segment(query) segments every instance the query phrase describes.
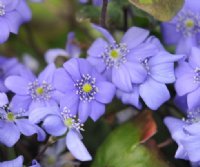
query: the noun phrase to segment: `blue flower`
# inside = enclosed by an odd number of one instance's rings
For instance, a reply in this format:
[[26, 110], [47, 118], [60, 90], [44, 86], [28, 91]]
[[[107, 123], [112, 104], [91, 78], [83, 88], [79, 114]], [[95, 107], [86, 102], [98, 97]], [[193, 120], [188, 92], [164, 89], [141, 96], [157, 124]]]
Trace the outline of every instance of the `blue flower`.
[[98, 26], [94, 25], [92, 26], [103, 34], [107, 41], [101, 38], [97, 39], [88, 50], [88, 56], [89, 54], [88, 60], [97, 70], [99, 72], [106, 76], [108, 80], [112, 81], [115, 86], [119, 89], [128, 92], [130, 92], [133, 88], [132, 84], [134, 83], [136, 84], [141, 83], [145, 80], [146, 76], [146, 69], [131, 60], [135, 55], [139, 55], [142, 57], [148, 56], [150, 53], [154, 53], [156, 48], [150, 44], [147, 45], [143, 43], [147, 38], [149, 34], [149, 31], [137, 27], [133, 27], [128, 30], [122, 38], [120, 43], [117, 43], [108, 31]]
[[89, 116], [95, 121], [102, 115], [104, 114], [105, 110], [105, 104], [110, 103], [112, 99], [115, 94], [115, 86], [109, 82], [98, 73], [85, 59], [74, 58], [63, 64], [64, 68], [57, 69], [55, 73], [54, 81], [54, 85], [57, 90], [64, 94], [60, 101], [61, 108], [67, 107], [71, 110], [72, 114], [76, 115], [77, 111], [79, 116], [82, 122], [85, 122]]
[[169, 130], [171, 134], [173, 139], [177, 142], [178, 146], [178, 148], [176, 152], [175, 157], [176, 158], [182, 159], [189, 160], [194, 163], [200, 162], [200, 156], [198, 151], [196, 151], [200, 149], [200, 139], [199, 141], [200, 136], [200, 132], [199, 111], [198, 110], [194, 111], [188, 112], [188, 119], [184, 121], [176, 118], [170, 117], [165, 118], [165, 120], [164, 121]]
[[6, 78], [12, 75], [19, 75], [21, 70], [23, 67], [23, 65], [19, 63], [17, 59], [15, 58], [6, 58], [2, 56], [0, 56], [0, 92], [7, 92], [8, 90], [5, 85], [4, 83]]
[[71, 58], [78, 58], [80, 56], [81, 52], [80, 48], [76, 45], [73, 43], [75, 39], [75, 35], [74, 32], [71, 32], [68, 34], [66, 48], [64, 49], [57, 48], [55, 49], [49, 49], [45, 54], [45, 59], [48, 64], [53, 63], [55, 63], [56, 59], [56, 58], [61, 57], [68, 59]]
[[169, 22], [166, 22], [161, 25], [161, 29], [163, 34], [163, 38], [166, 44], [175, 45], [176, 45], [176, 53], [180, 53], [189, 54], [192, 47], [193, 46], [197, 46], [200, 38], [199, 39], [200, 31], [200, 2], [195, 0], [186, 0], [184, 5], [180, 12]]
[[187, 96], [187, 102], [188, 108], [189, 110], [197, 108], [200, 104], [199, 105], [200, 91], [200, 56], [199, 58], [200, 53], [200, 49], [193, 47], [191, 51], [191, 54], [189, 58], [188, 62], [180, 62], [178, 66], [175, 71], [177, 79], [175, 83], [175, 88], [178, 95], [179, 96]]
[[29, 118], [31, 122], [36, 123], [43, 121], [42, 126], [46, 131], [48, 133], [51, 135], [56, 136], [62, 136], [66, 134], [66, 145], [69, 150], [74, 156], [76, 158], [79, 160], [84, 161], [88, 161], [92, 159], [90, 155], [85, 147], [81, 141], [82, 137], [79, 131], [83, 131], [83, 125], [80, 121], [76, 116], [71, 114], [69, 108], [65, 107], [60, 111], [57, 107], [51, 108], [46, 107], [48, 108], [38, 108], [32, 111], [31, 110], [30, 116]]
[[49, 64], [39, 75], [37, 79], [28, 69], [21, 70], [21, 76], [11, 76], [6, 79], [5, 82], [6, 87], [10, 90], [16, 94], [13, 98], [11, 104], [11, 105], [15, 106], [15, 109], [19, 109], [30, 110], [34, 109], [35, 107], [48, 106], [53, 106], [57, 105], [57, 101], [59, 96], [54, 87], [53, 86], [53, 76], [56, 69], [55, 65], [53, 64]]
[[[8, 161], [0, 162], [0, 167], [22, 167], [23, 166], [23, 162], [24, 160], [23, 156], [18, 156], [16, 159]], [[39, 163], [35, 160], [33, 160], [32, 163], [32, 165], [28, 167], [41, 167]]]
[[[145, 69], [144, 80], [142, 83], [132, 85], [133, 87], [132, 91], [128, 92], [123, 91], [119, 89], [118, 91], [117, 89], [117, 95], [122, 101], [124, 103], [133, 105], [140, 109], [142, 106], [139, 100], [139, 97], [141, 97], [147, 106], [152, 109], [155, 110], [166, 101], [170, 98], [170, 95], [166, 85], [167, 84], [175, 82], [174, 67], [174, 62], [177, 61], [183, 57], [182, 55], [172, 55], [164, 50], [164, 49], [160, 43], [159, 40], [154, 37], [151, 37], [147, 39], [145, 43], [148, 44], [154, 45], [154, 48], [158, 48], [152, 52], [148, 52], [148, 49], [145, 55], [142, 50], [141, 52], [143, 52], [143, 54], [138, 54], [138, 52], [133, 51], [132, 54], [131, 61], [138, 67]], [[145, 50], [144, 46], [143, 49]]]
[[27, 120], [26, 113], [23, 111], [13, 111], [8, 108], [10, 107], [5, 105], [8, 104], [8, 100], [6, 95], [3, 93], [1, 93], [0, 96], [1, 101], [0, 110], [0, 143], [1, 143], [9, 147], [11, 147], [20, 139], [20, 135], [22, 134], [26, 136], [30, 136], [34, 134], [36, 134], [38, 135], [38, 139], [39, 141], [43, 141], [45, 138], [45, 134], [43, 130], [36, 125], [31, 123], [28, 119]]
[[[96, 6], [101, 6], [103, 2], [103, 0], [92, 0], [93, 5]], [[81, 4], [82, 3], [88, 3], [89, 0], [79, 0]]]
[[21, 24], [30, 20], [31, 18], [31, 11], [28, 6], [26, 0], [0, 0], [0, 23], [1, 27], [0, 32], [0, 44], [5, 42], [8, 39], [10, 32], [16, 34], [18, 33], [18, 30]]

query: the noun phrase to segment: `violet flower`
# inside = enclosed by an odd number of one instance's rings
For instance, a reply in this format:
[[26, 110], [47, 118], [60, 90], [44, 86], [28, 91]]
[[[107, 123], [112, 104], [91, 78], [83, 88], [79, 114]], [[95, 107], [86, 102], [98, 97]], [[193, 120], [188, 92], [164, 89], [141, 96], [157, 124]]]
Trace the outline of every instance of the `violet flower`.
[[84, 59], [77, 58], [73, 58], [65, 63], [63, 66], [64, 68], [57, 69], [55, 73], [54, 81], [54, 85], [57, 90], [64, 94], [60, 101], [61, 108], [68, 107], [75, 116], [78, 111], [79, 118], [83, 122], [85, 122], [89, 116], [95, 121], [102, 115], [104, 114], [105, 110], [105, 105], [111, 102], [113, 97], [115, 94], [115, 86], [109, 82], [103, 77]]
[[148, 56], [151, 52], [154, 53], [156, 48], [152, 44], [145, 45], [144, 42], [147, 38], [150, 32], [142, 28], [134, 27], [130, 28], [125, 34], [122, 39], [120, 43], [117, 43], [110, 33], [106, 30], [98, 26], [93, 25], [94, 28], [103, 34], [106, 39], [98, 38], [91, 46], [88, 51], [89, 56], [87, 60], [97, 69], [97, 71], [104, 75], [109, 80], [119, 89], [128, 92], [130, 92], [133, 88], [132, 84], [134, 83], [136, 84], [141, 83], [145, 80], [146, 76], [146, 69], [131, 60], [133, 56], [132, 54], [133, 50], [134, 52], [142, 57]]
[[53, 86], [53, 76], [56, 69], [55, 65], [53, 64], [49, 64], [39, 75], [37, 79], [32, 72], [27, 69], [25, 69], [21, 72], [21, 76], [11, 76], [6, 79], [5, 82], [6, 87], [10, 90], [16, 94], [13, 98], [11, 104], [11, 108], [13, 104], [14, 107], [15, 105], [15, 108], [27, 110], [31, 110], [38, 107], [47, 106], [57, 106], [57, 101], [59, 97], [58, 93]]
[[[24, 160], [23, 156], [18, 156], [16, 159], [8, 161], [0, 162], [0, 167], [22, 167], [23, 166], [23, 162]], [[39, 163], [35, 160], [33, 160], [32, 163], [32, 165], [30, 166], [27, 167], [41, 167]]]
[[8, 102], [8, 100], [6, 94], [2, 93], [0, 95], [1, 102], [0, 109], [0, 142], [8, 147], [12, 147], [20, 138], [21, 133], [22, 134], [26, 136], [33, 136], [31, 135], [36, 134], [38, 135], [38, 139], [39, 141], [43, 141], [44, 140], [46, 136], [44, 132], [41, 128], [34, 124], [33, 124], [27, 119], [25, 111], [14, 111], [9, 109], [9, 106], [7, 106]]
[[5, 85], [4, 83], [6, 78], [12, 75], [19, 75], [23, 66], [24, 65], [20, 64], [16, 58], [7, 58], [0, 56], [0, 92], [7, 92], [8, 90]]
[[[93, 5], [96, 6], [102, 6], [103, 2], [103, 0], [92, 0]], [[90, 1], [88, 0], [79, 0], [81, 4], [82, 3], [88, 3]]]
[[157, 110], [160, 105], [161, 105], [170, 98], [170, 94], [168, 89], [167, 88], [166, 84], [172, 83], [175, 82], [174, 66], [174, 62], [177, 61], [183, 57], [182, 55], [172, 55], [164, 50], [164, 49], [160, 43], [159, 40], [154, 37], [151, 37], [146, 40], [145, 45], [146, 43], [148, 48], [148, 43], [155, 46], [156, 49], [152, 52], [146, 52], [146, 54], [145, 55], [143, 51], [140, 52], [144, 54], [138, 54], [138, 52], [133, 50], [130, 54], [133, 57], [129, 58], [135, 65], [136, 63], [136, 67], [143, 68], [145, 71], [144, 76], [144, 80], [142, 83], [138, 84], [132, 84], [133, 88], [131, 92], [126, 92], [121, 90], [117, 90], [117, 95], [122, 101], [124, 103], [133, 105], [140, 109], [142, 106], [139, 100], [139, 97], [141, 97], [147, 106], [153, 110]]
[[192, 47], [194, 46], [198, 46], [200, 34], [200, 1], [194, 0], [185, 0], [185, 4], [181, 10], [172, 20], [168, 22], [162, 23], [161, 28], [163, 36], [164, 42], [169, 45], [176, 45], [176, 53], [180, 53], [189, 54]]
[[66, 48], [64, 49], [57, 48], [55, 49], [51, 49], [47, 50], [47, 52], [45, 54], [45, 59], [48, 64], [53, 63], [55, 63], [56, 59], [56, 58], [61, 57], [66, 58], [64, 59], [74, 58], [78, 58], [80, 56], [81, 52], [80, 48], [76, 45], [73, 42], [75, 38], [75, 36], [74, 32], [70, 32], [68, 35], [67, 39]]
[[81, 161], [88, 161], [92, 159], [90, 155], [85, 147], [81, 141], [82, 137], [81, 136], [80, 131], [83, 131], [83, 125], [80, 121], [80, 120], [76, 118], [76, 116], [71, 114], [70, 110], [66, 107], [64, 107], [61, 111], [57, 108], [56, 107], [52, 108], [38, 108], [32, 111], [31, 110], [30, 116], [29, 118], [32, 123], [39, 123], [43, 120], [42, 126], [46, 131], [49, 134], [55, 136], [62, 136], [66, 134], [66, 145], [69, 150], [74, 156], [76, 158]]
[[200, 106], [199, 102], [200, 94], [200, 56], [199, 58], [200, 53], [200, 49], [193, 47], [191, 51], [191, 54], [189, 58], [188, 62], [180, 62], [178, 66], [175, 71], [177, 79], [175, 83], [175, 88], [178, 96], [186, 96], [187, 100], [188, 110], [195, 109]]
[[30, 20], [31, 18], [31, 11], [28, 6], [26, 0], [0, 0], [0, 23], [1, 27], [0, 32], [0, 44], [4, 43], [9, 37], [10, 32], [16, 34], [18, 33], [18, 30], [21, 24]]
[[165, 120], [164, 121], [169, 130], [171, 134], [173, 139], [175, 140], [178, 145], [178, 148], [176, 152], [175, 157], [176, 158], [187, 160], [188, 160], [196, 164], [196, 163], [200, 162], [200, 156], [198, 151], [196, 151], [200, 149], [200, 140], [199, 142], [200, 134], [200, 130], [199, 114], [200, 112], [197, 110], [189, 112], [188, 113], [188, 119], [184, 120], [176, 119], [178, 118], [169, 117], [165, 118]]

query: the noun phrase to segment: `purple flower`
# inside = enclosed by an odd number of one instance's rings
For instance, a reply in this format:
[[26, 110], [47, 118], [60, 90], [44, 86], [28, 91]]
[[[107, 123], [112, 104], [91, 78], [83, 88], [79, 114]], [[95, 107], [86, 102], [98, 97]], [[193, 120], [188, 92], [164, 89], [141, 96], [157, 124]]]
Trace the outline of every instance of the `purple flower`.
[[21, 76], [11, 76], [6, 79], [5, 82], [6, 87], [10, 90], [16, 94], [13, 98], [11, 103], [11, 107], [15, 105], [15, 109], [18, 109], [31, 110], [37, 107], [46, 106], [53, 106], [57, 105], [57, 102], [58, 94], [54, 87], [53, 86], [53, 76], [56, 69], [55, 65], [53, 64], [49, 64], [39, 75], [37, 79], [28, 69], [24, 69], [21, 73]]
[[189, 110], [197, 108], [200, 104], [198, 99], [200, 98], [200, 56], [199, 58], [200, 53], [200, 49], [193, 47], [191, 51], [191, 54], [189, 58], [188, 62], [180, 62], [178, 66], [175, 71], [177, 79], [175, 84], [175, 88], [178, 95], [179, 96], [187, 96], [187, 102], [188, 108]]
[[67, 59], [71, 58], [75, 57], [73, 58], [78, 58], [80, 56], [81, 52], [80, 48], [72, 42], [75, 40], [75, 34], [72, 32], [71, 32], [68, 34], [66, 48], [64, 49], [56, 48], [58, 49], [49, 49], [45, 54], [45, 59], [48, 64], [53, 63], [55, 63], [56, 58], [59, 57], [63, 57]]
[[130, 28], [125, 34], [122, 39], [120, 43], [117, 43], [108, 31], [100, 27], [93, 25], [93, 27], [103, 34], [107, 41], [101, 38], [97, 39], [88, 50], [88, 56], [89, 54], [88, 60], [98, 71], [107, 77], [107, 79], [111, 80], [117, 88], [124, 91], [129, 92], [133, 89], [132, 83], [136, 84], [141, 83], [145, 80], [146, 76], [146, 71], [144, 67], [132, 61], [133, 56], [134, 58], [133, 51], [136, 55], [140, 55], [142, 57], [148, 56], [151, 52], [154, 53], [156, 48], [150, 44], [147, 45], [143, 43], [149, 35], [149, 31], [140, 28], [134, 27]]
[[[18, 156], [16, 159], [8, 161], [0, 162], [0, 167], [22, 167], [23, 166], [23, 162], [24, 160], [23, 156]], [[32, 163], [32, 165], [28, 167], [41, 167], [39, 163], [35, 160], [33, 160]]]
[[31, 123], [28, 119], [27, 120], [26, 113], [23, 111], [13, 111], [5, 104], [8, 104], [8, 100], [6, 95], [3, 93], [1, 93], [0, 96], [1, 101], [0, 110], [0, 143], [1, 143], [9, 147], [11, 147], [20, 139], [20, 135], [22, 134], [26, 136], [30, 136], [34, 134], [36, 134], [38, 135], [38, 139], [39, 141], [43, 141], [45, 138], [45, 134], [43, 130], [36, 125]]
[[178, 146], [175, 157], [176, 158], [182, 159], [189, 160], [195, 163], [200, 162], [200, 156], [198, 151], [196, 151], [200, 149], [200, 139], [199, 141], [200, 135], [200, 128], [199, 115], [199, 111], [194, 111], [196, 112], [191, 111], [193, 112], [189, 112], [189, 115], [187, 120], [186, 121], [180, 120], [176, 118], [170, 117], [165, 118], [165, 120], [164, 121], [169, 130], [171, 134], [173, 139], [177, 142]]
[[[92, 0], [93, 5], [96, 6], [101, 6], [103, 2], [103, 0]], [[88, 3], [89, 0], [79, 0], [81, 4], [82, 3]]]
[[162, 23], [161, 27], [162, 29], [163, 38], [166, 44], [172, 45], [176, 45], [176, 53], [184, 53], [189, 54], [190, 50], [191, 50], [192, 46], [197, 46], [200, 39], [199, 37], [200, 33], [200, 1], [192, 0], [186, 0], [184, 5], [182, 9], [172, 20], [168, 22]]
[[31, 18], [31, 11], [28, 6], [26, 0], [0, 0], [0, 23], [1, 27], [0, 34], [0, 44], [5, 42], [8, 39], [10, 32], [16, 34], [18, 33], [18, 30], [21, 24], [30, 20]]
[[107, 81], [84, 59], [73, 58], [64, 64], [64, 68], [57, 69], [55, 73], [54, 82], [55, 88], [59, 91], [65, 94], [60, 101], [61, 108], [68, 107], [75, 116], [77, 112], [82, 122], [85, 122], [89, 115], [95, 122], [101, 115], [103, 115], [105, 111], [105, 104], [110, 103], [115, 93], [115, 89], [114, 85]]
[[19, 75], [21, 70], [23, 67], [23, 65], [19, 63], [17, 59], [15, 58], [7, 58], [0, 56], [0, 92], [7, 92], [8, 90], [5, 85], [4, 83], [6, 78], [9, 76], [14, 75]]
[[[131, 56], [131, 60], [135, 65], [136, 63], [136, 69], [137, 71], [137, 67], [142, 68], [145, 70], [144, 76], [144, 80], [142, 83], [138, 84], [132, 84], [133, 88], [131, 92], [126, 92], [121, 90], [117, 90], [117, 96], [121, 99], [123, 103], [130, 104], [131, 104], [137, 107], [137, 108], [141, 108], [142, 106], [139, 100], [139, 97], [141, 97], [147, 106], [152, 109], [155, 110], [166, 101], [170, 98], [170, 95], [166, 85], [167, 84], [175, 82], [174, 67], [174, 62], [182, 58], [182, 55], [172, 55], [165, 51], [159, 41], [159, 40], [154, 37], [151, 37], [146, 40], [145, 44], [146, 44], [148, 48], [148, 43], [152, 45], [156, 48], [153, 52], [148, 52], [152, 50], [146, 50], [146, 54], [145, 55], [143, 50], [140, 52], [144, 54], [139, 54], [133, 50], [131, 53], [132, 57]], [[144, 51], [145, 47], [143, 47]]]
[[83, 125], [80, 121], [80, 120], [75, 117], [77, 116], [72, 115], [69, 110], [65, 106], [60, 112], [59, 109], [54, 107], [55, 108], [38, 108], [32, 111], [29, 118], [31, 122], [36, 123], [43, 121], [42, 127], [51, 135], [56, 136], [61, 136], [66, 134], [66, 145], [70, 152], [79, 160], [84, 161], [88, 161], [92, 159], [90, 155], [85, 147], [81, 141], [82, 137], [80, 133], [83, 129]]

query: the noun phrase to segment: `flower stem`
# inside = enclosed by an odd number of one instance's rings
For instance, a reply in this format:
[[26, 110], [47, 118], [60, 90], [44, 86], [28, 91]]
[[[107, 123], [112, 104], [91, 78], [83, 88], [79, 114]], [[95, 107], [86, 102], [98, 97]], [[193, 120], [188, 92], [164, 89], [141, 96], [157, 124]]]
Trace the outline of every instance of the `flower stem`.
[[100, 24], [102, 27], [106, 28], [106, 20], [107, 12], [108, 0], [103, 0], [102, 10], [101, 11]]

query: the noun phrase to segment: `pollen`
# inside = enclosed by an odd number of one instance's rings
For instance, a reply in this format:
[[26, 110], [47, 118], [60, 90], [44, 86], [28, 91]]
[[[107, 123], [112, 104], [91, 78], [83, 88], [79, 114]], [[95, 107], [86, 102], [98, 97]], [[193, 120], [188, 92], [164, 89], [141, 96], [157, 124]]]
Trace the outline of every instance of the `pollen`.
[[8, 112], [7, 115], [7, 120], [10, 121], [14, 121], [15, 120], [15, 116], [12, 112]]
[[110, 56], [113, 58], [118, 58], [119, 56], [119, 52], [115, 49], [116, 50], [112, 50], [110, 53]]
[[65, 118], [64, 124], [68, 127], [72, 127], [72, 126], [74, 122], [75, 121], [71, 118], [67, 118], [66, 120]]
[[191, 19], [187, 19], [185, 22], [186, 27], [189, 28], [193, 28], [195, 25], [194, 21]]
[[87, 93], [91, 92], [93, 88], [92, 88], [91, 84], [86, 83], [86, 84], [83, 85], [83, 91]]
[[38, 87], [37, 89], [36, 87], [36, 94], [38, 95], [42, 95], [44, 93], [44, 89], [42, 87]]

